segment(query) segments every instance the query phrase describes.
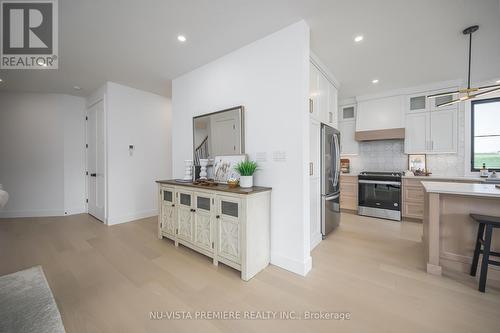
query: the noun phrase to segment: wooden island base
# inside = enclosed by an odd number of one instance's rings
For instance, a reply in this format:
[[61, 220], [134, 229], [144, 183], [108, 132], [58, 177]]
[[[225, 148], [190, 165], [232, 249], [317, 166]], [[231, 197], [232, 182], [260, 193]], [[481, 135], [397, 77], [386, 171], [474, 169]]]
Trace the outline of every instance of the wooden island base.
[[[476, 190], [482, 187], [495, 185], [464, 184], [459, 188], [457, 184], [447, 183], [440, 184], [452, 184], [452, 187], [433, 185], [424, 182], [425, 194], [425, 210], [423, 225], [423, 241], [426, 253], [427, 263], [427, 273], [441, 275], [443, 269], [469, 273], [478, 229], [478, 224], [471, 219], [470, 214], [475, 213], [494, 216], [500, 216], [500, 191], [498, 191], [499, 197], [488, 194], [489, 189], [484, 193]], [[500, 232], [494, 232], [492, 242], [492, 251], [500, 251]], [[489, 269], [488, 278], [500, 280], [500, 269], [490, 265]], [[450, 191], [444, 189], [449, 187]], [[467, 189], [472, 190], [467, 193]]]

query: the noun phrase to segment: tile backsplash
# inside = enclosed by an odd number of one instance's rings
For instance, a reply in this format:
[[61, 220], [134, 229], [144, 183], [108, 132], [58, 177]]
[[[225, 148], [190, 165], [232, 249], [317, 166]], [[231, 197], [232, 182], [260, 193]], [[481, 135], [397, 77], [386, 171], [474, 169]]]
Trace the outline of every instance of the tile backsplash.
[[[359, 155], [355, 156], [346, 156], [350, 161], [350, 172], [356, 174], [362, 171], [405, 171], [408, 167], [408, 155], [404, 153], [404, 140], [383, 140], [379, 141], [359, 142]], [[465, 118], [463, 112], [459, 112], [458, 119], [458, 153], [454, 154], [427, 154], [427, 167], [435, 176], [448, 176], [453, 177], [460, 176], [464, 176], [465, 170], [464, 154], [465, 150]]]
[[381, 141], [376, 141], [360, 142], [359, 147], [359, 155], [355, 156], [349, 156], [351, 169], [351, 172], [356, 174], [362, 171], [392, 171], [405, 170], [407, 167], [407, 156], [404, 152], [404, 140], [383, 140]]

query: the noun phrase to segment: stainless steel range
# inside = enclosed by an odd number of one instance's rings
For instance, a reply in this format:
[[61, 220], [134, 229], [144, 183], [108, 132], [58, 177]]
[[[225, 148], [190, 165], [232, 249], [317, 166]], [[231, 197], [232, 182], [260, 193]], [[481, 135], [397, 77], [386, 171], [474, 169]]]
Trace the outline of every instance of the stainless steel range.
[[358, 176], [359, 189], [358, 200], [358, 214], [363, 215], [401, 221], [401, 182], [402, 172], [367, 172], [361, 172]]

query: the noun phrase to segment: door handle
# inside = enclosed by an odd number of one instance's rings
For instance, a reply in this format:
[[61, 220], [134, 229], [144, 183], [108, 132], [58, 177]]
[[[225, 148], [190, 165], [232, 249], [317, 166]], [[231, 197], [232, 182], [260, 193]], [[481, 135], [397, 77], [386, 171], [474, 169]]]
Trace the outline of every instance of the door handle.
[[95, 177], [98, 175], [95, 173], [91, 173], [90, 175], [91, 177]]
[[338, 194], [336, 195], [335, 195], [328, 197], [325, 198], [325, 201], [329, 201], [337, 199], [340, 195]]

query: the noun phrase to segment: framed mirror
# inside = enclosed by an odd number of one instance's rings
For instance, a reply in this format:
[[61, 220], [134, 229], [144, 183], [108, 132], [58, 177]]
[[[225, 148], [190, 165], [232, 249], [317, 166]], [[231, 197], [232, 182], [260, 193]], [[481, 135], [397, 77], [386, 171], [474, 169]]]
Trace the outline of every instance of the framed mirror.
[[217, 156], [230, 155], [238, 155], [244, 153], [244, 121], [243, 117], [244, 109], [242, 105], [234, 108], [227, 109], [204, 115], [193, 117], [193, 161], [196, 166], [200, 165], [200, 159], [213, 159]]

